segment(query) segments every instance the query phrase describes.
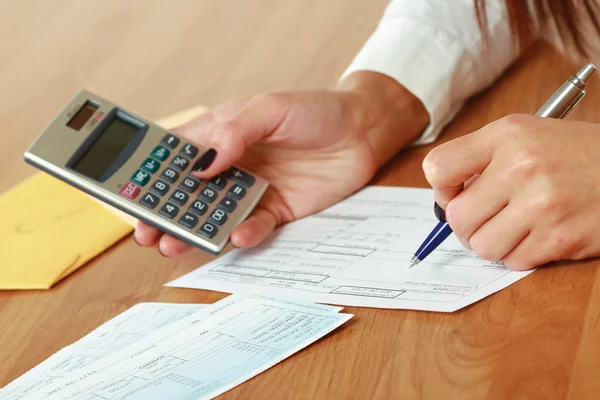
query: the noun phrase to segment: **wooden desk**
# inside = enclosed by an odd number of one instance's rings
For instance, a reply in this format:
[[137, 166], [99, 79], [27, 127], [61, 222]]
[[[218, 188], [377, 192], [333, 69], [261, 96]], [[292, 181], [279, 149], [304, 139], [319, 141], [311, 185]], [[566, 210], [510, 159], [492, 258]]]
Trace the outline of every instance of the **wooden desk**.
[[[387, 0], [337, 0], [317, 1], [295, 0], [112, 1], [94, 2], [88, 1], [36, 2], [28, 0], [6, 0], [0, 3], [0, 140], [0, 191], [4, 191], [34, 171], [22, 161], [23, 151], [55, 113], [80, 87], [86, 87], [155, 119], [198, 104], [213, 105], [232, 97], [268, 89], [331, 87], [376, 24]], [[346, 327], [226, 394], [222, 398], [439, 398], [508, 398], [579, 399], [600, 397], [600, 291], [597, 260], [546, 267], [508, 288], [460, 312], [450, 314], [348, 307], [356, 316]], [[161, 285], [211, 259], [199, 250], [177, 259], [161, 258], [155, 250], [138, 248], [129, 237], [48, 292], [0, 292], [0, 387], [137, 302], [152, 301], [212, 303], [226, 295], [214, 292], [165, 288]], [[514, 67], [493, 88], [472, 101], [443, 135], [443, 140], [462, 135], [510, 112], [534, 112], [578, 66], [568, 65], [546, 47]], [[419, 165], [429, 146], [404, 152], [379, 174], [374, 183], [384, 185], [427, 186]], [[588, 96], [569, 117], [598, 122], [597, 104], [600, 99], [600, 86], [594, 78]]]

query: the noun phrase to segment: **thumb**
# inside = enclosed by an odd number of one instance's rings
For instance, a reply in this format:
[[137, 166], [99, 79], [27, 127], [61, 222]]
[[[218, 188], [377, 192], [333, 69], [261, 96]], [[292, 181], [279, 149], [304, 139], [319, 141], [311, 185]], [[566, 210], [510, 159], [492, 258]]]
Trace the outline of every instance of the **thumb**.
[[[256, 95], [251, 98], [237, 113], [226, 118], [213, 117], [210, 123], [204, 124], [199, 133], [204, 139], [202, 145], [209, 149], [206, 157], [201, 157], [194, 167], [194, 174], [200, 178], [208, 178], [216, 175], [234, 165], [243, 155], [247, 149], [255, 143], [268, 138], [282, 123], [285, 119], [289, 109], [289, 103], [283, 95], [269, 93]], [[192, 141], [195, 135], [188, 135]], [[201, 160], [205, 158], [209, 160]]]

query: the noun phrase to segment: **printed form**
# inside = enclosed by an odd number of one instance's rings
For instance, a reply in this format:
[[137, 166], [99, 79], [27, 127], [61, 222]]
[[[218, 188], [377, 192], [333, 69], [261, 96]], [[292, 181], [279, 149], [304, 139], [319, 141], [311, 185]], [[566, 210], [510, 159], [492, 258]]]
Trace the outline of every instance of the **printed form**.
[[512, 272], [500, 262], [487, 262], [463, 247], [453, 234], [424, 261], [412, 268], [408, 268], [411, 257], [437, 223], [433, 211], [434, 198], [432, 189], [421, 189], [371, 186], [319, 213], [286, 225], [274, 232], [266, 242], [253, 249], [237, 249], [167, 284], [165, 286], [204, 289], [231, 293], [246, 292], [282, 295], [315, 302], [342, 305], [452, 312], [471, 304], [506, 287], [532, 272]]
[[225, 392], [269, 368], [329, 333], [350, 319], [354, 315], [339, 313], [340, 308], [292, 300], [278, 299], [266, 296], [237, 294], [228, 297], [167, 325], [92, 363], [50, 383], [41, 389], [22, 397], [22, 399], [71, 400], [103, 399], [108, 400], [146, 400], [151, 399], [184, 400], [209, 399]]
[[99, 327], [78, 341], [62, 349], [43, 362], [0, 390], [0, 398], [5, 400], [20, 399], [27, 395], [43, 389], [56, 381], [65, 377], [70, 373], [92, 364], [100, 359], [117, 351], [157, 330], [192, 314], [207, 306], [203, 304], [139, 303]]

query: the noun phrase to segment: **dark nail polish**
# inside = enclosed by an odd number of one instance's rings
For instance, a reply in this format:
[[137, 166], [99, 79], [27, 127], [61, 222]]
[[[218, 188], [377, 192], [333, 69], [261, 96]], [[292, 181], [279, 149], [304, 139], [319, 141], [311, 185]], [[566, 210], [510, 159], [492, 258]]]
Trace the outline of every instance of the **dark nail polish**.
[[447, 222], [446, 219], [445, 212], [436, 202], [434, 205], [434, 212], [437, 219], [441, 222]]
[[213, 162], [217, 154], [216, 150], [214, 149], [209, 149], [196, 161], [192, 169], [193, 171], [200, 172], [208, 168]]

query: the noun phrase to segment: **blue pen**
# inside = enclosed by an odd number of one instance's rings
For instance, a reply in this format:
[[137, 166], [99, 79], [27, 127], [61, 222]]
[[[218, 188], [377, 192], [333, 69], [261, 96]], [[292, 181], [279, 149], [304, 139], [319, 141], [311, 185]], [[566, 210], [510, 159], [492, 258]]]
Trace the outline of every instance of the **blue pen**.
[[[588, 62], [582, 69], [566, 81], [541, 108], [535, 115], [542, 117], [563, 119], [586, 94], [585, 83], [595, 70], [595, 66]], [[436, 226], [421, 245], [412, 258], [409, 267], [410, 268], [418, 264], [422, 261], [432, 252], [447, 238], [451, 235], [452, 230], [446, 220], [444, 211], [436, 202], [434, 208], [435, 215], [440, 222]]]

